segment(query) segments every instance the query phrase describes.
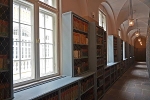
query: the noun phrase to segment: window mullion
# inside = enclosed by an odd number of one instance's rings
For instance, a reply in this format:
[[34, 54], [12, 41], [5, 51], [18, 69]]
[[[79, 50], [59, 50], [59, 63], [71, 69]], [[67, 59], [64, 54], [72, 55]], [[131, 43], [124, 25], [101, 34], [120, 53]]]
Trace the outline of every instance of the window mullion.
[[34, 44], [35, 58], [35, 70], [34, 68], [35, 72], [35, 78], [37, 81], [40, 77], [40, 60], [39, 62], [40, 58], [39, 59], [40, 55], [39, 54], [40, 50], [39, 52], [40, 43], [35, 41], [39, 40], [39, 20], [38, 22], [39, 18], [39, 8], [38, 4], [35, 4], [35, 5], [34, 8], [35, 6], [34, 11], [34, 21], [35, 19], [34, 24], [34, 38], [35, 36], [34, 42], [35, 46]]
[[19, 50], [21, 50], [19, 53], [19, 72], [20, 74], [19, 75], [21, 80], [21, 51], [22, 53], [21, 44], [21, 37], [20, 33], [21, 35], [21, 31], [20, 18], [20, 13], [21, 15], [20, 10], [21, 8], [19, 4], [19, 35], [18, 33], [19, 37]]

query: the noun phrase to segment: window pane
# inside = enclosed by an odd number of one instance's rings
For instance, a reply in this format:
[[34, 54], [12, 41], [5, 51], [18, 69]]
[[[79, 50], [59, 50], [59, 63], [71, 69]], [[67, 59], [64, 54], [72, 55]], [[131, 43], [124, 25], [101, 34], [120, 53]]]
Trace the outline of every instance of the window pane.
[[21, 19], [20, 17], [21, 23], [23, 23], [31, 25], [31, 9], [27, 7], [23, 6], [22, 5], [20, 10], [21, 16], [20, 14]]
[[41, 65], [40, 70], [40, 77], [52, 74], [53, 72], [54, 74], [54, 70], [53, 59], [40, 59], [40, 67]]
[[45, 38], [45, 42], [48, 43], [53, 43], [53, 36], [52, 31], [48, 30], [46, 30]]
[[56, 8], [56, 0], [38, 0], [45, 3], [51, 6]]
[[19, 24], [14, 22], [13, 23], [13, 41], [19, 41]]
[[20, 64], [19, 66], [19, 61], [15, 61], [14, 59], [13, 64], [13, 80], [17, 80], [20, 79], [20, 66], [19, 68]]
[[40, 76], [44, 75], [46, 71], [45, 66], [45, 59], [40, 59]]
[[31, 42], [31, 26], [25, 25], [21, 25], [21, 41]]
[[[13, 15], [15, 23], [14, 21], [13, 24], [13, 63], [14, 61], [13, 67], [13, 71], [14, 83], [21, 82], [31, 79], [34, 75], [33, 76], [34, 71], [33, 67], [34, 62], [33, 59], [34, 55], [33, 50], [34, 50], [32, 46], [33, 42], [32, 44], [33, 39], [31, 34], [33, 34], [31, 30], [32, 30], [33, 27], [31, 26], [32, 20], [31, 21], [31, 16], [33, 16], [31, 12], [34, 10], [30, 9], [33, 7], [30, 5], [24, 6], [21, 4], [17, 2], [16, 4], [18, 5], [17, 7], [13, 9]], [[18, 8], [17, 9], [17, 10], [14, 9]], [[17, 19], [17, 24], [16, 22]], [[20, 17], [19, 15], [20, 13]], [[16, 14], [18, 15], [15, 15]]]
[[45, 16], [45, 27], [46, 29], [50, 29], [53, 30], [53, 20], [52, 16], [46, 15]]
[[42, 28], [44, 28], [44, 14], [40, 13], [39, 14], [39, 26]]
[[40, 34], [39, 32], [40, 37], [39, 35], [40, 41], [40, 43], [45, 43], [45, 40], [44, 29], [41, 29], [40, 27]]
[[46, 59], [46, 73], [53, 73], [54, 72], [53, 65], [53, 59]]
[[13, 42], [13, 60], [19, 60], [20, 56], [19, 55], [19, 42]]
[[46, 58], [52, 58], [53, 56], [53, 45], [46, 44]]
[[31, 61], [29, 60], [25, 60], [21, 61], [21, 79], [24, 78], [30, 78], [31, 76]]
[[45, 44], [40, 44], [40, 58], [45, 58]]
[[17, 22], [19, 21], [19, 5], [15, 4], [13, 4], [13, 20]]

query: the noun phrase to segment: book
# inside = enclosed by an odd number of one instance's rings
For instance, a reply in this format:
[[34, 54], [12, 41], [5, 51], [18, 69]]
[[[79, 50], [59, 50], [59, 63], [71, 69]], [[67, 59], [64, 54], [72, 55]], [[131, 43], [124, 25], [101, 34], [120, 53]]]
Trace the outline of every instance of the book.
[[0, 69], [3, 69], [3, 58], [0, 58]]
[[0, 69], [7, 69], [7, 55], [0, 55]]

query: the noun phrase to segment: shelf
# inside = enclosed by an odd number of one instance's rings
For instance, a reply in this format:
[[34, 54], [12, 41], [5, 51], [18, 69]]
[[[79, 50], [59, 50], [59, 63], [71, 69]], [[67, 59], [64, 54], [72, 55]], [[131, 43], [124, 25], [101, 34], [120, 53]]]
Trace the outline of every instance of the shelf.
[[98, 57], [101, 58], [104, 56], [97, 56], [98, 59]]
[[104, 95], [104, 92], [103, 94], [96, 100], [101, 100]]
[[98, 78], [102, 76], [104, 75], [102, 74], [98, 76], [96, 77]]
[[97, 46], [102, 46], [104, 44], [97, 44]]
[[104, 66], [104, 64], [100, 64], [102, 65], [98, 65], [97, 67]]
[[104, 84], [105, 83], [101, 84], [101, 85], [97, 87], [97, 90], [103, 86]]
[[86, 93], [86, 92], [94, 87], [94, 85], [88, 88], [88, 89], [81, 93], [81, 96]]
[[74, 45], [86, 46], [88, 46], [88, 44], [80, 44], [74, 43]]
[[102, 37], [104, 37], [98, 34], [96, 34], [97, 36]]
[[74, 58], [74, 60], [86, 59], [89, 57], [82, 57], [80, 58]]
[[0, 38], [10, 38], [7, 36], [0, 36]]
[[85, 33], [83, 34], [88, 34], [88, 32], [85, 32], [77, 29], [73, 29], [74, 32]]
[[0, 6], [4, 6], [9, 8], [9, 6], [5, 4], [1, 3], [0, 2]]
[[0, 69], [0, 72], [8, 72], [10, 70], [6, 69]]

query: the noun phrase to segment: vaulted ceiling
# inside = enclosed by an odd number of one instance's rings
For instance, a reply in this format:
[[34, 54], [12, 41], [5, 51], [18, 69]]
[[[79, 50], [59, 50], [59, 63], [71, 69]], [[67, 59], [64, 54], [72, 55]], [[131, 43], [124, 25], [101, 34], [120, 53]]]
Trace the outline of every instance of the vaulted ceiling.
[[[137, 28], [140, 29], [140, 36], [145, 37], [147, 36], [147, 30], [149, 17], [150, 7], [150, 0], [132, 0], [133, 16], [133, 20], [134, 18], [135, 25], [131, 27], [131, 26], [129, 27], [128, 23], [129, 13], [130, 15], [129, 10], [129, 0], [104, 0], [101, 4], [104, 6], [108, 13], [111, 18], [113, 18], [115, 24], [118, 29], [120, 28], [122, 31], [122, 33], [128, 35], [128, 37], [131, 43], [134, 43], [134, 41], [136, 38], [135, 33], [137, 30]], [[136, 24], [136, 20], [137, 18], [137, 22]]]

